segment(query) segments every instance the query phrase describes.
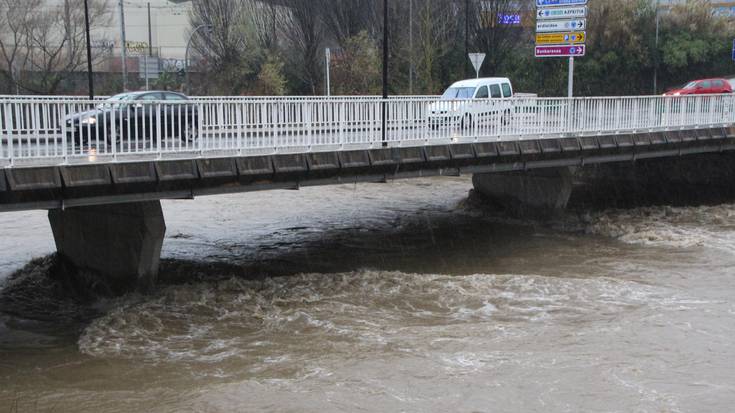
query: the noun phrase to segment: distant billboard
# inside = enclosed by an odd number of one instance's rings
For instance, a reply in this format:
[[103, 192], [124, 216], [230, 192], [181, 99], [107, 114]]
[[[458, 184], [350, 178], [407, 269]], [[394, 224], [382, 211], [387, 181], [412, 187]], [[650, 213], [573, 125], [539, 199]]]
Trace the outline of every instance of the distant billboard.
[[522, 22], [521, 15], [520, 13], [497, 13], [497, 23], [501, 25], [520, 26]]

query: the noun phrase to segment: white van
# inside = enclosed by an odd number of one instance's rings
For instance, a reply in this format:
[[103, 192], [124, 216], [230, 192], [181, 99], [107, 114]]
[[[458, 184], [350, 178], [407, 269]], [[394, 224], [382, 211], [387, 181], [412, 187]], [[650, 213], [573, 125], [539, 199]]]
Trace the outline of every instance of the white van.
[[514, 96], [512, 84], [508, 78], [495, 77], [464, 80], [454, 83], [444, 92], [439, 101], [431, 104], [429, 108], [429, 124], [434, 128], [445, 126], [459, 126], [463, 128], [468, 128], [474, 124], [498, 121], [505, 125], [510, 122], [513, 114], [512, 103], [510, 99]]

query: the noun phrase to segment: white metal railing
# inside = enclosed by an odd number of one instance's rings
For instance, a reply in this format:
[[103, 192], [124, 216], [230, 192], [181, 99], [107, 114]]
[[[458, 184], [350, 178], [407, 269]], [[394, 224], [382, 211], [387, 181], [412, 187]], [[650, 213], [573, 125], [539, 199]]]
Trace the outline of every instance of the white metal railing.
[[[30, 164], [54, 165], [75, 162], [109, 162], [168, 157], [191, 157], [241, 155], [260, 153], [299, 152], [380, 146], [384, 142], [394, 145], [415, 146], [449, 143], [529, 139], [724, 126], [735, 123], [735, 95], [703, 95], [699, 96], [663, 97], [527, 98], [450, 101], [431, 97], [407, 97], [386, 100], [370, 97], [342, 98], [199, 98], [189, 101], [160, 101], [104, 102], [73, 98], [36, 99], [0, 98], [0, 166], [9, 167]], [[383, 105], [387, 112], [385, 136], [383, 132]]]
[[[317, 96], [254, 96], [242, 95], [240, 96], [190, 96], [189, 98], [196, 101], [229, 100], [251, 100], [255, 101], [270, 100], [285, 100], [294, 101], [317, 100], [380, 100], [383, 96], [374, 95], [352, 96], [325, 96], [321, 95]], [[0, 95], [0, 100], [16, 101], [39, 101], [64, 102], [72, 100], [79, 101], [84, 101], [89, 100], [87, 96], [39, 95]], [[399, 95], [395, 96], [390, 96], [389, 99], [394, 100], [429, 99], [436, 99], [440, 96], [434, 95], [416, 95], [406, 96]], [[93, 100], [97, 101], [106, 100], [110, 96], [95, 96]]]

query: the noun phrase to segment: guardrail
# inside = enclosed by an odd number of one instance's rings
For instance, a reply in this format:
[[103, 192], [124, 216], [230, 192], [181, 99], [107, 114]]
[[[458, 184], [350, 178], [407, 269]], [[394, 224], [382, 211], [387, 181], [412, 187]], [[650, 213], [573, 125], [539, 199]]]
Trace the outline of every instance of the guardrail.
[[[735, 95], [705, 95], [673, 97], [524, 98], [449, 101], [431, 97], [406, 97], [398, 99], [360, 98], [299, 99], [277, 98], [204, 98], [188, 101], [157, 101], [107, 102], [70, 98], [51, 100], [27, 99], [0, 99], [0, 164], [6, 167], [45, 164], [52, 165], [80, 161], [110, 162], [173, 156], [180, 157], [222, 156], [236, 154], [296, 152], [390, 145], [415, 146], [459, 142], [491, 141], [617, 133], [629, 131], [648, 131], [723, 126], [735, 123]], [[383, 106], [386, 110], [386, 130], [383, 134]]]

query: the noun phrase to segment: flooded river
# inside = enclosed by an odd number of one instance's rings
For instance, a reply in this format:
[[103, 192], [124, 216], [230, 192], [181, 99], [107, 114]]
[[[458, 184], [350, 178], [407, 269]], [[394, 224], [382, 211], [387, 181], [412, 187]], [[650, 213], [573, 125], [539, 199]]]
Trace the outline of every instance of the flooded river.
[[498, 218], [467, 200], [471, 184], [468, 178], [442, 178], [232, 195], [163, 203], [167, 224], [161, 286], [153, 293], [83, 304], [64, 301], [44, 280], [49, 260], [36, 260], [15, 280], [9, 276], [35, 259], [55, 251], [45, 212], [0, 213], [0, 275], [5, 286], [0, 323], [0, 412], [579, 412], [729, 412], [735, 402], [735, 205], [692, 207], [651, 207], [614, 211], [579, 210], [545, 223]]

